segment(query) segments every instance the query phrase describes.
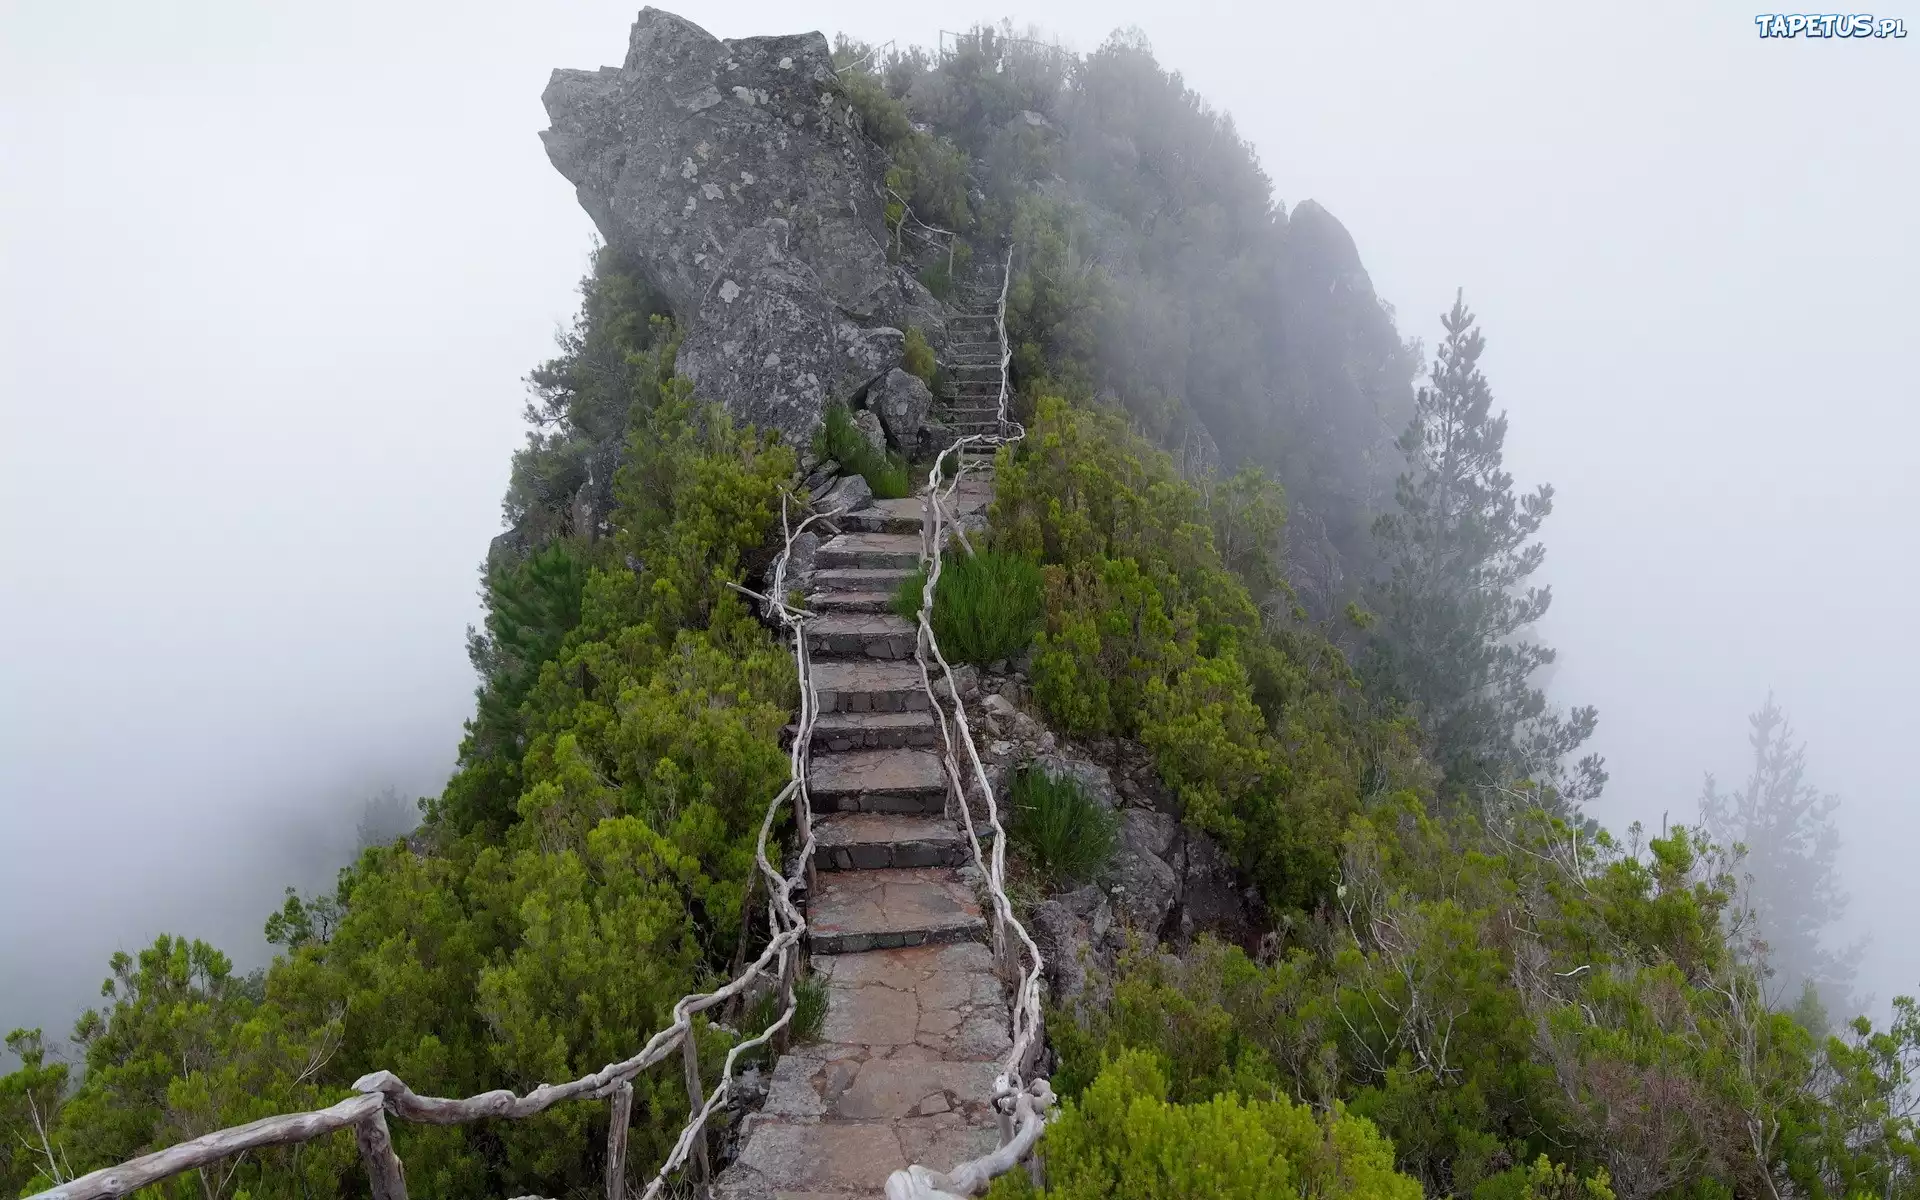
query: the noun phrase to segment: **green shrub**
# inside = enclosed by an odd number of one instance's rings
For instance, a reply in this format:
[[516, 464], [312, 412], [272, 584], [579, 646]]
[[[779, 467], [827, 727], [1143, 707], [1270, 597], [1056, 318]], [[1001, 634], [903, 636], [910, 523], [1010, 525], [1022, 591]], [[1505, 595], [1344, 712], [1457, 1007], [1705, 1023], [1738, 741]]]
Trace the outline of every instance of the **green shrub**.
[[[1044, 609], [1043, 576], [1037, 565], [1018, 555], [982, 549], [970, 556], [956, 544], [946, 552], [932, 615], [934, 632], [949, 662], [986, 663], [1016, 657], [1027, 649], [1039, 628]], [[902, 581], [895, 599], [895, 611], [910, 620], [918, 617], [925, 575], [917, 572]]]
[[997, 1200], [1041, 1196], [1054, 1200], [1090, 1200], [1118, 1196], [1148, 1200], [1346, 1200], [1419, 1200], [1423, 1192], [1416, 1181], [1393, 1170], [1393, 1147], [1366, 1119], [1348, 1114], [1338, 1104], [1324, 1116], [1277, 1093], [1270, 1099], [1244, 1099], [1231, 1092], [1197, 1104], [1168, 1103], [1165, 1071], [1150, 1052], [1127, 1051], [1108, 1064], [1076, 1103], [1069, 1101], [1049, 1128], [1044, 1142], [1048, 1187], [1037, 1193], [1022, 1171], [998, 1179], [989, 1195]]
[[816, 453], [835, 460], [848, 470], [864, 477], [876, 498], [902, 498], [911, 493], [911, 476], [905, 460], [896, 453], [882, 454], [876, 451], [854, 424], [852, 415], [845, 405], [836, 403], [827, 407], [816, 443]]
[[1545, 1154], [1540, 1154], [1530, 1166], [1517, 1166], [1483, 1181], [1474, 1188], [1472, 1200], [1615, 1200], [1608, 1173], [1602, 1168], [1583, 1179], [1563, 1165], [1552, 1162]]
[[1016, 775], [1010, 790], [1011, 836], [1035, 866], [1057, 882], [1084, 882], [1098, 876], [1110, 862], [1116, 843], [1118, 822], [1114, 813], [1098, 804], [1075, 780], [1053, 777], [1031, 768]]
[[937, 365], [934, 354], [922, 331], [916, 326], [910, 326], [904, 335], [903, 368], [931, 386], [933, 382]]

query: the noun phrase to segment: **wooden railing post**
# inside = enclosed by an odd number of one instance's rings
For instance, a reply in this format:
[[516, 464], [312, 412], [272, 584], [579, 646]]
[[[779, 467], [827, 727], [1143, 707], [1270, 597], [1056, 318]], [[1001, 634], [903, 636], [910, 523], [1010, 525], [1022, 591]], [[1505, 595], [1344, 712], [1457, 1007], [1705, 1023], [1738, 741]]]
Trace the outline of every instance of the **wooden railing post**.
[[[697, 1041], [694, 1028], [690, 1025], [682, 1043], [682, 1057], [690, 1106], [690, 1121], [697, 1115], [705, 1104], [700, 1077]], [[704, 1185], [710, 1177], [707, 1134], [703, 1125], [696, 1133], [689, 1154], [688, 1168], [699, 1183]]]
[[393, 1150], [383, 1108], [376, 1108], [355, 1126], [356, 1140], [368, 1173], [373, 1200], [406, 1200], [407, 1194], [403, 1166]]
[[624, 1200], [625, 1186], [625, 1163], [633, 1095], [633, 1088], [630, 1081], [622, 1081], [610, 1096], [611, 1112], [605, 1178], [608, 1200]]
[[[795, 979], [799, 966], [799, 948], [797, 943], [778, 959], [779, 976], [778, 985], [782, 1011], [794, 1003]], [[785, 1053], [791, 1043], [792, 1021], [776, 1031], [773, 1040], [773, 1050], [776, 1057]]]

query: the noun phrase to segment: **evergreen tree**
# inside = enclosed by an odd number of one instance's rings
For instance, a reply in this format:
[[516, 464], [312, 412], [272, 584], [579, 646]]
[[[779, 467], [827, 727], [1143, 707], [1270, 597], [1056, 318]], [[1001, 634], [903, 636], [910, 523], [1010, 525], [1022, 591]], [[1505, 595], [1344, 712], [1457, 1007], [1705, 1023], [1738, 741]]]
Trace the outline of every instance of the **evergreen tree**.
[[1562, 763], [1591, 734], [1598, 716], [1592, 707], [1553, 713], [1532, 677], [1555, 659], [1555, 652], [1523, 635], [1550, 607], [1550, 588], [1526, 586], [1544, 558], [1545, 547], [1533, 539], [1553, 506], [1551, 485], [1516, 496], [1513, 478], [1502, 466], [1507, 417], [1491, 414], [1492, 394], [1477, 364], [1486, 342], [1460, 296], [1442, 322], [1446, 331], [1431, 371], [1431, 386], [1419, 391], [1414, 418], [1398, 442], [1408, 465], [1396, 485], [1396, 509], [1377, 518], [1373, 532], [1390, 574], [1375, 596], [1380, 617], [1368, 656], [1368, 676], [1377, 695], [1406, 704], [1423, 723], [1436, 760], [1456, 789], [1531, 782], [1562, 803], [1578, 803], [1597, 795], [1606, 778], [1598, 756], [1589, 756], [1569, 770]]
[[1762, 708], [1750, 716], [1752, 764], [1746, 784], [1737, 791], [1722, 791], [1709, 774], [1701, 798], [1701, 822], [1715, 842], [1745, 848], [1743, 869], [1749, 883], [1748, 902], [1780, 998], [1797, 997], [1810, 985], [1828, 1013], [1851, 1013], [1851, 988], [1862, 946], [1833, 950], [1825, 940], [1830, 928], [1843, 915], [1848, 898], [1839, 885], [1837, 862], [1840, 840], [1834, 817], [1840, 798], [1820, 791], [1806, 780], [1805, 744], [1793, 744], [1791, 726], [1770, 694]]
[[19, 1195], [42, 1189], [40, 1185], [61, 1182], [74, 1177], [56, 1123], [68, 1092], [70, 1066], [57, 1060], [49, 1061], [40, 1029], [15, 1029], [6, 1036], [6, 1048], [21, 1064], [15, 1071], [0, 1077], [0, 1194]]

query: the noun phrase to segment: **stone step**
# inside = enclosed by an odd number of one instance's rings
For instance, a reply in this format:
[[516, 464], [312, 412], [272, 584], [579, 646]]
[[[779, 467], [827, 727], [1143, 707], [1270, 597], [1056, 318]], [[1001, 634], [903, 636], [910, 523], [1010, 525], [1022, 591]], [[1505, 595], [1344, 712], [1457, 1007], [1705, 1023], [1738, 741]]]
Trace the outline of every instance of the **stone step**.
[[891, 590], [897, 587], [900, 580], [916, 572], [917, 562], [913, 568], [883, 568], [877, 569], [847, 568], [815, 570], [809, 579], [817, 592]]
[[896, 868], [956, 867], [971, 858], [971, 850], [959, 826], [946, 818], [896, 814], [866, 813], [838, 813], [822, 816], [814, 825], [818, 866], [826, 870], [863, 870]]
[[818, 613], [839, 612], [885, 613], [894, 611], [895, 591], [822, 591], [813, 593], [806, 598], [808, 607]]
[[937, 814], [945, 811], [948, 783], [939, 753], [922, 747], [873, 750], [853, 750], [813, 757], [808, 766], [807, 787], [814, 812], [855, 812]]
[[853, 660], [831, 660], [813, 664], [813, 683], [821, 713], [846, 712], [895, 712], [923, 710], [929, 706], [919, 665], [915, 661]]
[[878, 659], [910, 659], [913, 655], [917, 629], [915, 625], [892, 613], [833, 612], [820, 615], [806, 624], [810, 648], [816, 656], [864, 657]]
[[876, 533], [842, 533], [828, 540], [818, 550], [815, 561], [819, 568], [891, 569], [912, 569], [918, 566], [921, 547], [919, 535]]
[[814, 955], [833, 955], [909, 946], [978, 940], [986, 932], [986, 923], [971, 887], [951, 868], [910, 868], [827, 872], [820, 875], [808, 905], [808, 925]]
[[853, 532], [916, 534], [921, 530], [923, 518], [923, 500], [917, 496], [903, 498], [878, 500], [868, 506], [840, 518], [837, 522], [842, 531]]
[[932, 711], [925, 709], [901, 712], [821, 713], [815, 720], [812, 747], [814, 753], [836, 753], [867, 749], [892, 749], [904, 747], [932, 748], [939, 745], [940, 737]]

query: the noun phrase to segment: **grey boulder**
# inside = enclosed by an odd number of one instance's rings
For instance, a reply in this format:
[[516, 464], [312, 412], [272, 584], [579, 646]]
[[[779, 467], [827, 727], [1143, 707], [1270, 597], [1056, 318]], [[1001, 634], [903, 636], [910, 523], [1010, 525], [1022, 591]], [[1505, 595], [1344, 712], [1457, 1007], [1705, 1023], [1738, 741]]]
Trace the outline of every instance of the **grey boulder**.
[[911, 453], [917, 448], [921, 430], [933, 406], [933, 396], [926, 383], [917, 376], [896, 366], [872, 387], [868, 397], [868, 407], [877, 413], [884, 430], [893, 444], [904, 452]]

